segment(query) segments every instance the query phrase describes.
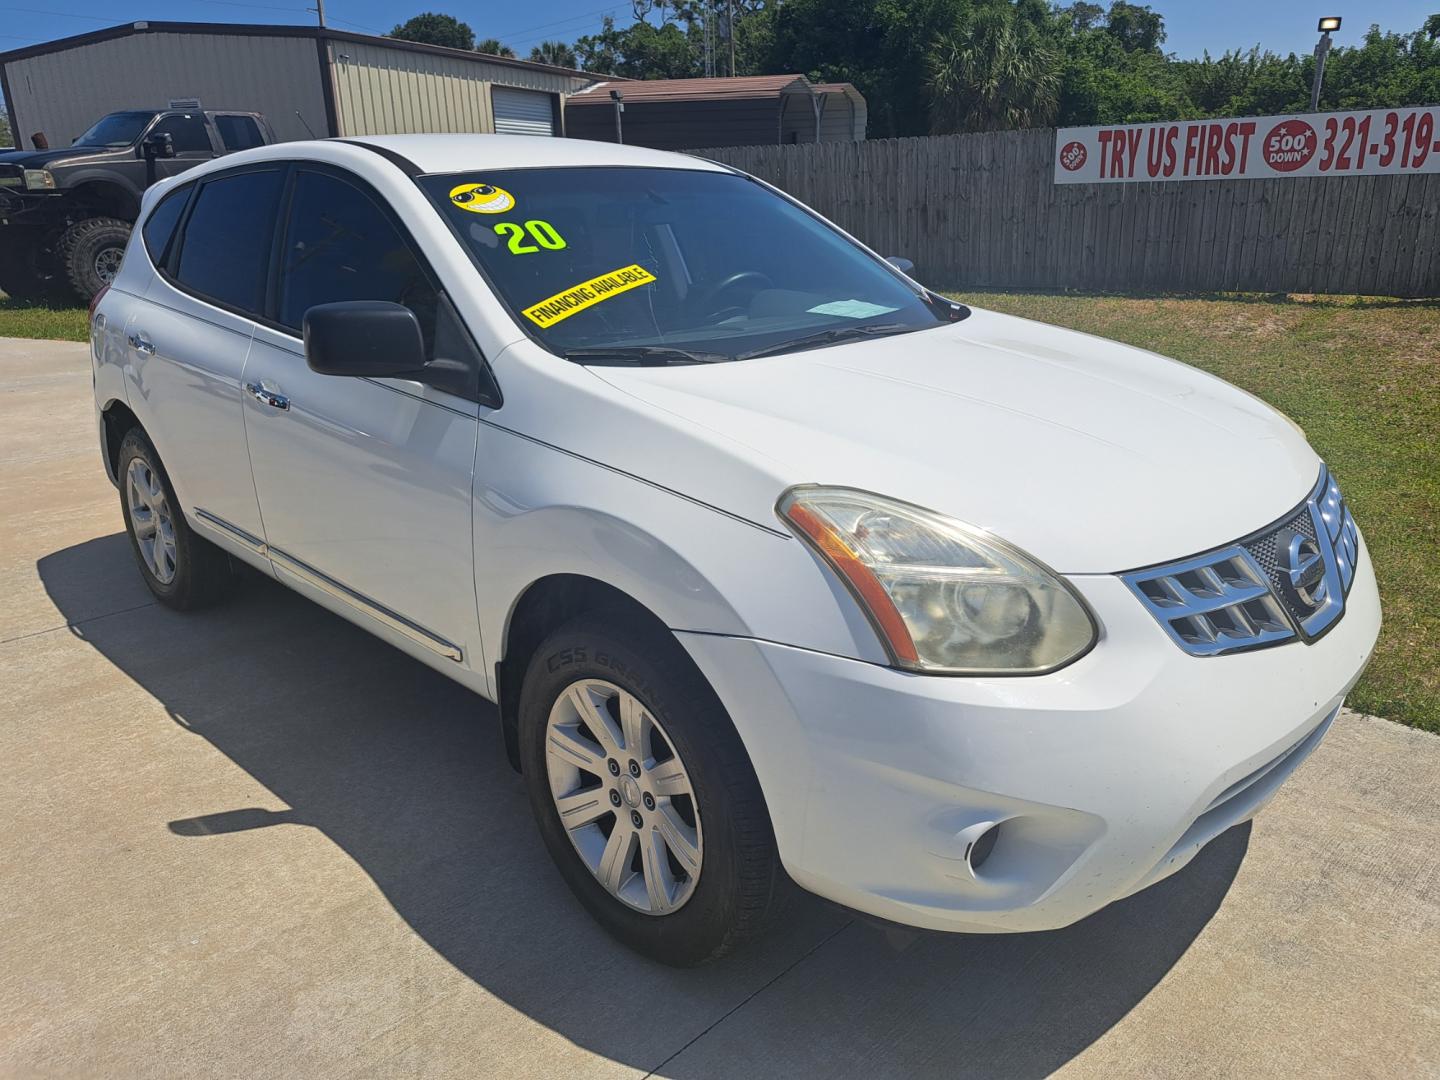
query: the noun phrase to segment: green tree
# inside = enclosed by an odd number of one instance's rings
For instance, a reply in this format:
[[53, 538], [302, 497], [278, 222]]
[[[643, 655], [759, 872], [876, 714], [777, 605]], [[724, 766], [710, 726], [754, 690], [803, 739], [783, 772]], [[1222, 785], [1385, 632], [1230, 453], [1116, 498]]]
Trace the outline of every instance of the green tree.
[[466, 50], [473, 50], [475, 41], [474, 32], [469, 25], [448, 14], [427, 12], [415, 16], [403, 23], [395, 26], [388, 36], [409, 41]]
[[930, 130], [937, 134], [971, 131], [995, 131], [1048, 125], [1055, 117], [1060, 81], [1058, 57], [1034, 25], [1026, 21], [1010, 5], [995, 5], [979, 11], [964, 29], [942, 37], [927, 58]]
[[529, 59], [533, 62], [546, 64], [557, 67], [574, 68], [577, 64], [577, 58], [576, 51], [570, 46], [558, 41], [546, 41], [532, 48]]
[[674, 21], [655, 26], [645, 22], [637, 22], [623, 29], [617, 29], [612, 18], [606, 16], [599, 33], [582, 37], [575, 43], [574, 54], [583, 69], [642, 79], [686, 78], [703, 75], [703, 57], [688, 31]]
[[771, 50], [764, 70], [782, 73], [797, 72], [822, 82], [843, 81], [853, 83], [867, 99], [871, 138], [924, 134], [930, 130], [926, 83], [927, 57], [935, 42], [961, 27], [972, 8], [972, 0], [893, 0], [787, 0], [771, 14]]
[[487, 38], [477, 43], [474, 47], [474, 51], [502, 57], [514, 58], [516, 54], [512, 48], [495, 38]]
[[14, 142], [9, 120], [8, 113], [0, 110], [0, 148], [13, 146]]
[[1119, 42], [1125, 52], [1159, 52], [1159, 46], [1166, 40], [1163, 18], [1149, 7], [1131, 4], [1120, 0], [1115, 1], [1107, 13], [1105, 31]]
[[[849, 81], [867, 97], [871, 138], [1050, 123], [1061, 125], [1117, 124], [1230, 115], [1265, 115], [1306, 109], [1313, 66], [1312, 56], [1239, 49], [1183, 60], [1162, 52], [1167, 30], [1160, 11], [1124, 0], [1074, 0], [1064, 7], [1035, 0], [734, 0], [737, 73], [803, 73], [815, 81]], [[580, 38], [574, 47], [580, 67], [638, 78], [677, 78], [703, 75], [703, 25], [708, 14], [716, 26], [728, 25], [726, 0], [632, 0], [637, 22], [621, 30], [607, 17], [598, 33]], [[1440, 14], [1410, 33], [1385, 32], [1374, 26], [1359, 46], [1331, 50], [1321, 107], [1337, 109], [1440, 103]], [[717, 39], [718, 70], [724, 74], [729, 48]]]
[[[1196, 116], [1174, 64], [1158, 50], [1165, 36], [1163, 20], [1149, 9], [1116, 2], [1102, 18], [1095, 15], [1094, 5], [1080, 4], [1057, 10], [1050, 22], [1050, 38], [1059, 55], [1059, 90], [1055, 123], [1060, 126], [1139, 122]], [[1110, 20], [1118, 15], [1121, 25], [1112, 29]]]

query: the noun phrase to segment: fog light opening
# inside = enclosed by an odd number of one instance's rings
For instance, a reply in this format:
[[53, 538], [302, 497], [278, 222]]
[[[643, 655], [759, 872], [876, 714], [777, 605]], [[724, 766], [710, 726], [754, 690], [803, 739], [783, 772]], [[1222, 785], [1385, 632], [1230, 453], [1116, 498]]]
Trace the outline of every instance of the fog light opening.
[[967, 846], [964, 858], [973, 875], [977, 873], [993, 852], [1001, 827], [1000, 823], [993, 823]]

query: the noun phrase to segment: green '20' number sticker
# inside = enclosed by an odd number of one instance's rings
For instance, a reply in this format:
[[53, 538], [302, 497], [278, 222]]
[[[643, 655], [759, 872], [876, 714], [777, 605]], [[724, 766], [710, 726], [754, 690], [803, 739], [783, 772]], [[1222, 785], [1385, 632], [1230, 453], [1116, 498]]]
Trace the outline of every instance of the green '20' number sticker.
[[[566, 242], [550, 223], [542, 220], [528, 220], [523, 226], [510, 222], [503, 222], [494, 226], [495, 233], [502, 237], [508, 237], [508, 250], [513, 254], [535, 253], [542, 249], [551, 250], [560, 250], [567, 246]], [[527, 234], [533, 243], [526, 243]]]

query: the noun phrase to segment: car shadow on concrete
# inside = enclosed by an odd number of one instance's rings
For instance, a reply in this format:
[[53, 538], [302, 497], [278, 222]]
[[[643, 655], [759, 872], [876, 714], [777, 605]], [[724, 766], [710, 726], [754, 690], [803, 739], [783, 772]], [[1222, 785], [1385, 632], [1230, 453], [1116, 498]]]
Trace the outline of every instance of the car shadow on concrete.
[[[1044, 1076], [1081, 1052], [1141, 1001], [1189, 947], [1223, 901], [1247, 849], [1250, 828], [1231, 830], [1171, 879], [1065, 930], [1018, 936], [949, 936], [888, 933], [805, 896], [776, 932], [738, 955], [704, 968], [679, 972], [638, 959], [599, 932], [566, 890], [541, 847], [522, 788], [500, 749], [493, 706], [365, 633], [259, 575], [244, 575], [235, 596], [219, 609], [185, 616], [154, 605], [98, 619], [84, 584], [136, 574], [127, 538], [117, 533], [47, 555], [37, 565], [47, 591], [79, 636], [164, 705], [175, 722], [221, 752], [290, 807], [283, 811], [228, 805], [191, 819], [154, 824], [182, 838], [282, 827], [316, 828], [358, 862], [413, 931], [467, 978], [579, 1046], [619, 1062], [673, 1076], [748, 1074]], [[624, 1024], [595, 1002], [613, 998], [619, 985], [648, 1010], [645, 1025]], [[749, 1008], [734, 1009], [764, 986]]]

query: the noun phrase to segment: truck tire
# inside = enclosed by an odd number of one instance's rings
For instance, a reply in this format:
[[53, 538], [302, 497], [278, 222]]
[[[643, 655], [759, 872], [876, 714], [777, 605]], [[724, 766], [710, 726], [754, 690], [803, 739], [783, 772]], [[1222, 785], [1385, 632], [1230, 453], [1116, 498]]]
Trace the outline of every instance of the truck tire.
[[109, 285], [118, 271], [132, 228], [131, 224], [114, 218], [98, 217], [80, 221], [70, 226], [60, 237], [58, 248], [61, 263], [71, 287], [83, 302], [87, 303], [103, 288]]
[[46, 302], [57, 298], [56, 283], [51, 276], [42, 271], [39, 260], [40, 236], [28, 229], [11, 226], [0, 230], [0, 291], [12, 299], [27, 302]]

